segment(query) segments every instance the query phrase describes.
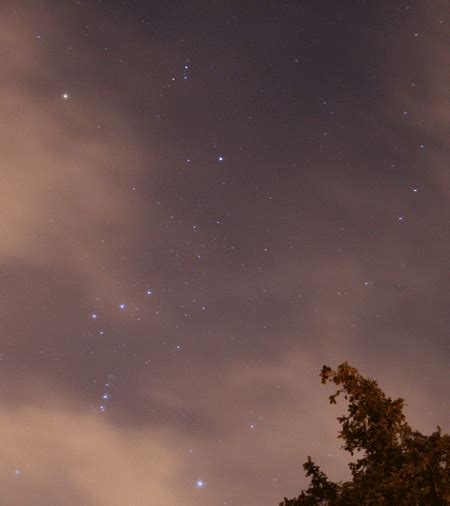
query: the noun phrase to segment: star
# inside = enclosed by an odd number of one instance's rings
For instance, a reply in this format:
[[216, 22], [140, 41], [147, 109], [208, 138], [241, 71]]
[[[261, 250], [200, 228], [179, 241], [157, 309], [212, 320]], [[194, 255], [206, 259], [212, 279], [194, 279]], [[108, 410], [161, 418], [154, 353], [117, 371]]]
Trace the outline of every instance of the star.
[[203, 480], [199, 479], [195, 482], [195, 484], [196, 488], [201, 489], [205, 487], [206, 485], [206, 484]]
[[70, 97], [68, 93], [66, 92], [65, 91], [62, 95], [63, 100], [67, 100], [65, 101], [69, 100]]

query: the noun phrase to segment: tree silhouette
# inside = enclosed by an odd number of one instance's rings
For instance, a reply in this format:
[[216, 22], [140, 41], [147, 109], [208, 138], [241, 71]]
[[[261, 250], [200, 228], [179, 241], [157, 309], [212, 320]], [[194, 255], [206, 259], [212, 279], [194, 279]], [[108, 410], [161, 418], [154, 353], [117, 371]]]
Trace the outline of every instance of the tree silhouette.
[[353, 455], [357, 451], [360, 458], [349, 464], [352, 477], [352, 481], [335, 483], [329, 481], [327, 477], [309, 457], [303, 467], [311, 481], [309, 488], [301, 493], [298, 498], [286, 499], [279, 506], [351, 506], [355, 505], [430, 506], [450, 505], [450, 435], [441, 433], [440, 427], [428, 437], [408, 426], [403, 413], [404, 399], [393, 400], [385, 395], [374, 380], [361, 376], [357, 369], [345, 362], [335, 371], [325, 365], [321, 372], [322, 383], [331, 382], [338, 386], [337, 392], [329, 397], [330, 403], [335, 404], [338, 396], [343, 394], [348, 403], [347, 415], [338, 417], [341, 427], [338, 437], [344, 440], [343, 449]]

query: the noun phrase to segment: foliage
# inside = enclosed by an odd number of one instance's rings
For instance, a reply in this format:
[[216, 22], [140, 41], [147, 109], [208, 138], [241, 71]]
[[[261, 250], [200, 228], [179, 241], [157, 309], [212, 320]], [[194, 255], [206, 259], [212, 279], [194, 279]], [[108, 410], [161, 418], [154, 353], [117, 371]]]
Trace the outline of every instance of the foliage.
[[431, 506], [450, 505], [450, 435], [441, 433], [440, 427], [429, 436], [425, 436], [408, 425], [403, 413], [404, 399], [393, 400], [385, 395], [374, 380], [361, 376], [357, 369], [345, 362], [335, 371], [325, 365], [321, 372], [322, 383], [333, 382], [338, 388], [337, 392], [329, 397], [330, 403], [335, 405], [337, 397], [342, 394], [348, 403], [347, 414], [338, 418], [341, 425], [339, 436], [344, 442], [343, 449], [353, 455], [356, 451], [359, 457], [356, 461], [349, 464], [352, 480], [348, 482], [332, 483], [309, 456], [303, 467], [311, 481], [309, 488], [294, 499], [285, 499], [279, 506], [349, 506], [358, 505], [377, 506], [381, 505], [410, 506]]

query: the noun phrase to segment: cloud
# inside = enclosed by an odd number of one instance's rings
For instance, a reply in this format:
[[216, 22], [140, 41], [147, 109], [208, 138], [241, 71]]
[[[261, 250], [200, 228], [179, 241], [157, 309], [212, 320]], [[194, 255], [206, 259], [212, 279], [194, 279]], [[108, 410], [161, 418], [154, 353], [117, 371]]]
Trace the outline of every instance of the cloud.
[[[2, 80], [0, 86], [0, 105], [2, 112], [0, 127], [0, 149], [2, 153], [0, 185], [0, 265], [5, 269], [12, 264], [21, 264], [53, 271], [63, 268], [68, 276], [77, 277], [77, 283], [106, 292], [127, 272], [121, 253], [125, 257], [129, 248], [130, 225], [138, 221], [140, 205], [138, 198], [132, 191], [132, 182], [136, 172], [136, 147], [124, 118], [108, 109], [106, 104], [95, 104], [62, 87], [62, 76], [53, 69], [59, 65], [52, 66], [52, 53], [56, 50], [50, 44], [37, 40], [29, 23], [25, 24], [19, 15], [4, 16], [1, 24], [2, 68]], [[115, 236], [114, 257], [110, 251], [111, 235]], [[65, 92], [69, 92], [69, 100], [62, 98]]]
[[390, 128], [386, 130], [386, 135], [395, 140], [395, 145], [399, 146], [403, 142], [408, 143], [410, 154], [410, 162], [408, 170], [422, 178], [431, 179], [434, 192], [442, 198], [441, 205], [447, 207], [450, 190], [450, 180], [448, 168], [448, 141], [447, 128], [449, 120], [449, 102], [447, 80], [447, 70], [444, 64], [448, 52], [447, 45], [446, 14], [448, 7], [445, 1], [439, 0], [433, 3], [433, 10], [429, 9], [424, 1], [410, 6], [412, 14], [406, 23], [399, 28], [399, 36], [393, 42], [385, 62], [383, 83], [384, 99], [383, 110]]
[[[33, 505], [134, 506], [206, 506], [217, 504], [258, 506], [262, 504], [274, 504], [285, 495], [296, 495], [307, 483], [302, 466], [308, 454], [335, 480], [346, 479], [349, 456], [340, 449], [341, 442], [336, 438], [338, 427], [336, 419], [345, 409], [345, 403], [329, 406], [328, 396], [333, 389], [320, 384], [319, 372], [321, 365], [318, 358], [295, 347], [271, 364], [236, 365], [227, 370], [193, 370], [188, 367], [178, 367], [176, 372], [170, 371], [177, 381], [159, 383], [153, 374], [143, 376], [138, 391], [133, 393], [135, 401], [166, 413], [173, 409], [182, 414], [193, 414], [206, 420], [207, 424], [198, 423], [189, 431], [189, 417], [178, 416], [178, 423], [128, 424], [113, 405], [110, 412], [100, 413], [94, 406], [88, 411], [85, 403], [36, 378], [25, 380], [21, 389], [14, 388], [0, 414], [0, 431], [3, 440], [0, 463], [0, 484], [5, 504], [13, 506]], [[398, 387], [396, 377], [387, 375], [389, 379], [379, 384], [391, 396], [406, 394], [414, 415], [430, 408], [429, 402], [406, 386]], [[199, 478], [207, 484], [199, 490], [194, 485]], [[422, 415], [418, 418], [426, 423], [426, 417]]]
[[[300, 449], [315, 455], [317, 461], [331, 468], [331, 476], [342, 476], [343, 456], [337, 455], [338, 444], [335, 439], [336, 423], [334, 416], [319, 419], [318, 412], [329, 408], [325, 394], [317, 397], [311, 386], [319, 382], [313, 363], [306, 354], [298, 352], [271, 366], [256, 368], [237, 366], [217, 380], [210, 370], [210, 388], [201, 388], [195, 399], [182, 379], [185, 374], [191, 374], [191, 382], [201, 384], [204, 370], [197, 374], [183, 370], [179, 371], [181, 382], [156, 389], [153, 377], [143, 378], [141, 385], [147, 394], [135, 392], [143, 404], [175, 406], [179, 410], [193, 411], [209, 416], [208, 431], [189, 433], [185, 425], [156, 424], [139, 427], [121, 423], [109, 413], [100, 413], [93, 407], [89, 412], [84, 403], [37, 379], [28, 378], [20, 392], [17, 388], [0, 413], [0, 431], [3, 436], [0, 464], [0, 486], [3, 491], [2, 501], [11, 506], [33, 505], [134, 506], [208, 506], [222, 496], [224, 504], [256, 506], [267, 502], [267, 488], [259, 486], [262, 478], [270, 480], [272, 503], [288, 492], [296, 493], [301, 483], [305, 483], [301, 466], [306, 455], [296, 456]], [[205, 480], [206, 488], [199, 490], [194, 486], [197, 479]], [[258, 415], [264, 409], [269, 415]]]
[[151, 504], [155, 506], [164, 506], [180, 504], [174, 489], [179, 465], [174, 448], [174, 437], [170, 441], [164, 431], [133, 430], [114, 427], [104, 417], [84, 412], [61, 401], [49, 401], [48, 396], [42, 405], [35, 404], [3, 410], [0, 416], [0, 430], [4, 438], [1, 451], [0, 468], [0, 485], [2, 492], [2, 503], [12, 506], [31, 504], [38, 506], [50, 505], [117, 506], [129, 505], [144, 506]]

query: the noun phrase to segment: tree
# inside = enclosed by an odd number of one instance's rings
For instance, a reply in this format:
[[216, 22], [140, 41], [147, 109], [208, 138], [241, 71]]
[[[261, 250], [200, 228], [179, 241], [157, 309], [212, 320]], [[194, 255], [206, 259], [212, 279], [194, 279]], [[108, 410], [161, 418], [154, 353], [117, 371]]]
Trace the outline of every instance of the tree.
[[382, 505], [403, 506], [439, 506], [450, 505], [450, 436], [442, 433], [440, 427], [428, 437], [408, 426], [403, 412], [404, 400], [388, 398], [373, 379], [362, 377], [357, 369], [345, 362], [335, 371], [325, 365], [321, 372], [322, 384], [333, 383], [339, 388], [329, 399], [331, 404], [336, 404], [337, 397], [342, 394], [348, 403], [347, 414], [338, 418], [341, 428], [338, 437], [344, 440], [343, 449], [353, 455], [357, 451], [359, 459], [349, 464], [352, 481], [335, 483], [329, 481], [326, 475], [313, 462], [309, 456], [304, 466], [307, 477], [312, 476], [309, 488], [293, 499], [285, 499], [279, 506], [349, 506], [358, 505], [377, 506]]

